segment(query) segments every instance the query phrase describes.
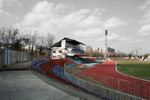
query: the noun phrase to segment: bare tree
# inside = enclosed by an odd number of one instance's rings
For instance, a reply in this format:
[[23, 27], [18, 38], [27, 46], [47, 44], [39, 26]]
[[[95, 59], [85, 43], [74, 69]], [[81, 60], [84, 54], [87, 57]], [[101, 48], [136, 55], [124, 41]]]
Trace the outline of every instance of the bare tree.
[[8, 28], [2, 27], [4, 28], [0, 29], [0, 43], [2, 47], [7, 48], [11, 48], [13, 44], [15, 44], [17, 41], [18, 40], [20, 39], [19, 34], [19, 30], [16, 28], [10, 28], [12, 27]]
[[53, 34], [49, 33], [45, 36], [42, 36], [40, 37], [38, 42], [40, 46], [47, 47], [45, 48], [51, 49], [52, 45], [53, 45], [55, 40], [55, 36]]
[[53, 34], [49, 33], [48, 32], [46, 39], [47, 43], [47, 47], [50, 51], [51, 50], [53, 43], [54, 45], [55, 40], [55, 36]]
[[25, 31], [25, 36], [23, 40], [24, 40], [26, 46], [28, 46], [29, 51], [30, 49], [30, 54], [31, 60], [33, 60], [34, 52], [34, 48], [37, 42], [37, 33], [35, 30], [34, 32], [30, 31]]
[[93, 51], [93, 56], [96, 57], [102, 57], [102, 52], [101, 54], [98, 50], [94, 50], [96, 51]]
[[46, 37], [45, 36], [42, 36], [38, 37], [38, 42], [37, 40], [38, 46], [44, 47], [48, 46], [47, 45]]
[[93, 57], [94, 56], [93, 51], [91, 47], [92, 46], [87, 46], [86, 51], [85, 49], [85, 54], [88, 56]]
[[36, 45], [37, 39], [37, 32], [36, 31], [32, 32], [30, 31], [26, 31], [24, 40], [26, 40], [26, 46], [27, 44], [30, 48], [29, 49], [33, 50], [34, 46]]
[[115, 56], [118, 57], [128, 57], [128, 54], [121, 52], [117, 52]]
[[42, 54], [42, 51], [44, 48], [48, 50], [50, 54], [52, 48], [52, 44], [53, 45], [55, 40], [55, 36], [53, 34], [49, 33], [45, 36], [40, 37], [38, 43], [40, 46], [40, 51]]

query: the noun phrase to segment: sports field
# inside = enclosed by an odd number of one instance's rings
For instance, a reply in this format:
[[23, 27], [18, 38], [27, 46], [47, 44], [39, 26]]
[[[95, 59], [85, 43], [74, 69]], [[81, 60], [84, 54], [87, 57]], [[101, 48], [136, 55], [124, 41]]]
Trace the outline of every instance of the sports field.
[[128, 75], [143, 79], [150, 80], [150, 63], [146, 62], [118, 62], [117, 67], [118, 71]]

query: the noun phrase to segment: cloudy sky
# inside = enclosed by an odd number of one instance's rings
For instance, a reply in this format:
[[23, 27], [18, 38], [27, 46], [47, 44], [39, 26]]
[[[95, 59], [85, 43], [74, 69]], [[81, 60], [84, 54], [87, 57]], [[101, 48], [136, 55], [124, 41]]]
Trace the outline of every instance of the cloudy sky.
[[149, 46], [150, 40], [150, 0], [0, 0], [0, 28], [5, 26], [10, 27], [10, 26], [14, 27], [18, 27], [25, 30], [36, 30], [41, 34], [39, 35], [44, 35], [49, 32], [54, 34], [57, 40], [67, 36], [71, 38], [76, 39], [86, 44], [94, 47], [98, 47], [103, 49], [105, 46], [105, 35], [104, 33], [107, 28], [108, 32], [108, 46], [116, 49], [116, 50], [129, 53], [134, 50], [139, 49], [139, 53], [150, 53], [150, 44]]

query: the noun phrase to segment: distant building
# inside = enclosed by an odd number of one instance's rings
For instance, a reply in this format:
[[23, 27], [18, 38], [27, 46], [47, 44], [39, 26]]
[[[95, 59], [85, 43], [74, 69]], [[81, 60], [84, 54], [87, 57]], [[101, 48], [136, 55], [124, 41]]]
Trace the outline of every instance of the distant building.
[[107, 51], [110, 52], [114, 53], [115, 51], [115, 49], [109, 47], [108, 46]]
[[99, 48], [92, 48], [93, 51], [96, 52], [102, 53], [103, 50]]
[[28, 42], [30, 42], [30, 39], [26, 38], [24, 38], [21, 40], [22, 48], [22, 49], [29, 50], [36, 50], [36, 46], [34, 45], [32, 45]]
[[102, 57], [103, 55], [102, 49], [98, 48], [90, 47], [92, 46], [88, 46], [85, 48], [84, 49], [86, 56], [91, 57]]
[[116, 53], [114, 48], [112, 48], [108, 47], [106, 53], [107, 51], [107, 56], [109, 57], [115, 55]]
[[62, 39], [58, 42], [56, 43], [52, 46], [52, 57], [55, 58], [66, 58], [68, 56], [83, 55], [84, 51], [82, 50], [81, 49], [82, 46], [85, 45], [85, 44], [73, 39], [67, 38], [66, 37]]

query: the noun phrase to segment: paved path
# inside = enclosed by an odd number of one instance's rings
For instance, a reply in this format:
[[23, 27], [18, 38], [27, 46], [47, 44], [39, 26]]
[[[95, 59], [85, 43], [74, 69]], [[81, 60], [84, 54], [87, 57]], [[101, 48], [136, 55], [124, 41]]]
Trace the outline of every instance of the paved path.
[[[8, 70], [0, 72], [0, 100], [104, 100], [99, 97], [92, 94], [69, 85], [61, 82], [52, 78], [48, 77], [47, 76], [32, 70], [30, 67], [30, 62], [26, 62], [26, 63], [19, 64], [12, 66], [10, 66]], [[27, 70], [22, 70], [24, 69], [29, 69]]]
[[30, 66], [31, 62], [24, 62], [22, 63], [21, 63], [13, 65], [6, 67], [7, 72], [9, 70], [29, 70], [30, 68]]
[[[60, 90], [55, 87], [50, 85], [43, 81], [35, 75], [29, 70], [20, 70], [16, 71], [4, 71], [0, 72], [0, 100], [79, 100], [79, 98], [73, 96], [65, 92]], [[25, 66], [29, 65], [31, 63], [25, 63], [22, 65], [22, 64], [18, 64], [19, 67], [21, 65], [22, 68], [23, 68], [22, 66]], [[19, 68], [17, 67], [12, 67], [15, 68]]]

